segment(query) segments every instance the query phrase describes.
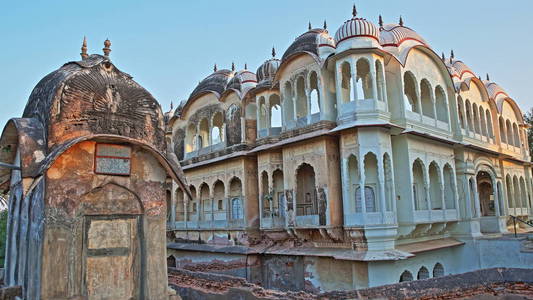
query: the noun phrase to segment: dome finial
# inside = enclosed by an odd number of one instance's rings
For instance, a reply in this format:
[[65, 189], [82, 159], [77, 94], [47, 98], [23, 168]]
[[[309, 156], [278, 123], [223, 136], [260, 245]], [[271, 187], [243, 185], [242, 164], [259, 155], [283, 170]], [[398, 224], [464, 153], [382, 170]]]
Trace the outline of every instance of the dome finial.
[[443, 51], [441, 54], [441, 57], [442, 61], [445, 61], [445, 55]]
[[81, 49], [81, 53], [80, 53], [82, 60], [86, 59], [88, 57], [87, 50], [87, 41], [85, 36], [84, 36]]
[[170, 110], [174, 109], [173, 108], [173, 101], [171, 100], [170, 106]]
[[106, 39], [104, 42], [104, 48], [102, 49], [104, 54], [104, 56], [108, 57], [111, 51], [111, 48], [110, 50], [111, 43], [109, 39]]
[[233, 71], [235, 71], [235, 66], [234, 62], [232, 62], [231, 69]]
[[488, 72], [486, 75], [486, 80], [489, 81], [490, 81], [490, 78]]
[[323, 29], [327, 29], [327, 24], [326, 20], [324, 20]]
[[274, 46], [272, 48], [272, 57], [274, 58], [276, 56], [276, 52]]
[[309, 20], [308, 26], [308, 30], [311, 30], [312, 28], [311, 22]]
[[217, 69], [217, 65], [215, 62], [214, 67], [213, 69], [215, 73], [216, 71], [217, 73], [218, 67]]
[[451, 51], [451, 57], [452, 59], [455, 58], [453, 48]]
[[355, 3], [354, 5], [353, 3], [352, 16], [355, 17], [357, 16], [357, 11]]
[[245, 63], [244, 68], [245, 70], [249, 69], [247, 67], [247, 63]]
[[380, 27], [383, 27], [383, 20], [381, 15], [379, 15], [379, 19], [378, 22]]
[[403, 19], [401, 15], [400, 16], [399, 21], [399, 25], [402, 26], [404, 25]]

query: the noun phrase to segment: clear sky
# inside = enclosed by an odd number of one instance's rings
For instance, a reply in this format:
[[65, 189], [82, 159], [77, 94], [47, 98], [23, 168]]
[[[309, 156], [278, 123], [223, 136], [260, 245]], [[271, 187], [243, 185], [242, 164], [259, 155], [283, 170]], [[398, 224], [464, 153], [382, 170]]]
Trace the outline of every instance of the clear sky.
[[386, 23], [395, 21], [402, 15], [406, 26], [411, 27], [424, 37], [437, 53], [448, 52], [453, 48], [457, 58], [462, 60], [484, 79], [486, 72], [515, 99], [524, 111], [532, 107], [533, 63], [529, 53], [533, 48], [533, 0], [474, 0], [470, 1], [458, 0], [437, 1], [419, 0], [387, 1], [310, 0], [228, 1], [138, 1], [134, 0], [90, 1], [51, 0], [47, 1], [3, 1], [0, 5], [0, 105], [0, 127], [11, 117], [20, 116], [31, 91], [40, 79], [66, 62], [79, 59], [80, 48], [83, 36], [87, 36], [89, 53], [102, 53], [103, 41], [108, 37], [112, 43], [111, 58], [118, 68], [132, 75], [134, 79], [150, 91], [167, 111], [172, 100], [176, 103], [187, 98], [198, 82], [211, 73], [215, 62], [221, 68], [230, 68], [233, 60], [239, 70], [246, 62], [253, 71], [270, 56], [273, 44], [280, 57], [296, 36], [306, 31], [309, 21], [316, 27], [321, 27], [325, 19], [332, 35], [345, 20], [351, 17], [352, 3], [357, 5], [360, 16], [376, 22], [380, 13]]

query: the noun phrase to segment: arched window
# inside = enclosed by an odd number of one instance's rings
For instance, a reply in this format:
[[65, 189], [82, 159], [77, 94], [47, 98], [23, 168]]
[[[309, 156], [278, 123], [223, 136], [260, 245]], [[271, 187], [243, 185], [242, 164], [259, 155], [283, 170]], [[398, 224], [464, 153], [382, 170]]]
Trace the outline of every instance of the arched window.
[[212, 208], [211, 203], [209, 186], [205, 183], [203, 183], [200, 187], [200, 201], [202, 209], [202, 213], [201, 216], [202, 220], [211, 220], [211, 214]]
[[426, 197], [425, 187], [424, 172], [424, 168], [422, 162], [418, 159], [414, 161], [412, 169], [413, 183], [412, 190], [414, 201], [415, 206], [415, 210], [427, 210], [428, 208]]
[[509, 145], [514, 145], [514, 138], [512, 126], [510, 121], [508, 120], [506, 120], [506, 125], [507, 133], [506, 131], [507, 143]]
[[522, 207], [524, 208], [528, 207], [527, 204], [527, 195], [525, 181], [523, 177], [521, 176], [519, 180], [520, 186], [520, 195]]
[[213, 126], [212, 130], [211, 131], [212, 140], [213, 144], [217, 144], [223, 142], [224, 140], [224, 135], [223, 130], [224, 126], [223, 113], [221, 112], [216, 112], [212, 120]]
[[260, 177], [261, 197], [263, 205], [263, 215], [266, 217], [270, 217], [271, 212], [270, 208], [271, 204], [271, 197], [269, 189], [268, 178], [268, 174], [266, 171], [262, 171]]
[[293, 91], [291, 83], [288, 80], [285, 84], [284, 88], [283, 99], [284, 110], [285, 116], [284, 116], [286, 121], [294, 120], [294, 108], [293, 95]]
[[479, 118], [478, 107], [476, 103], [475, 103], [471, 106], [473, 107], [472, 110], [474, 125], [474, 132], [479, 134], [481, 133], [480, 128], [480, 122]]
[[446, 209], [454, 209], [455, 207], [455, 198], [454, 179], [453, 170], [449, 164], [446, 164], [443, 169], [444, 185], [444, 192]]
[[426, 79], [423, 79], [420, 84], [420, 90], [422, 111], [423, 115], [432, 118], [435, 118], [433, 109], [432, 90], [430, 84]]
[[169, 267], [173, 268], [177, 267], [176, 262], [176, 258], [172, 255], [171, 255], [167, 257], [167, 267]]
[[296, 211], [296, 215], [300, 216], [307, 215], [318, 215], [318, 206], [316, 194], [315, 173], [314, 168], [310, 165], [304, 162], [298, 169], [296, 175], [296, 189], [297, 193], [296, 204], [297, 204]]
[[270, 111], [270, 127], [272, 128], [281, 127], [282, 125], [280, 98], [277, 94], [273, 94], [269, 97]]
[[234, 177], [230, 182], [230, 187], [229, 196], [231, 200], [231, 219], [234, 220], [243, 219], [244, 216], [242, 204], [242, 184], [240, 179], [236, 177]]
[[469, 131], [473, 132], [474, 130], [474, 128], [472, 120], [472, 113], [470, 101], [467, 99], [465, 103], [465, 110], [467, 122], [468, 128]]
[[410, 272], [406, 270], [401, 274], [399, 282], [406, 282], [411, 281], [413, 280], [413, 276], [412, 276], [411, 272]]
[[463, 101], [461, 97], [458, 97], [458, 107], [459, 121], [461, 128], [465, 129], [465, 124], [464, 109], [464, 105]]
[[[213, 194], [214, 200], [216, 204], [216, 208], [217, 212], [215, 213], [214, 219], [217, 220], [225, 220], [226, 218], [226, 214], [222, 212], [225, 210], [224, 200], [225, 198], [225, 187], [223, 182], [219, 180], [214, 184], [213, 190]], [[215, 206], [215, 204], [212, 205]]]
[[360, 182], [359, 170], [358, 165], [358, 160], [354, 155], [350, 155], [348, 159], [348, 166], [349, 188], [349, 192], [351, 203], [355, 203], [355, 212], [360, 213], [362, 212], [361, 205], [361, 193], [359, 188]]
[[356, 62], [357, 78], [356, 82], [357, 86], [357, 95], [358, 99], [369, 99], [373, 98], [373, 94], [372, 77], [370, 73], [370, 65], [367, 59], [361, 58]]
[[177, 188], [175, 193], [176, 203], [175, 211], [176, 217], [176, 221], [184, 221], [185, 219], [185, 207], [184, 194], [181, 188]]
[[367, 212], [378, 212], [378, 205], [376, 197], [376, 193], [378, 189], [378, 176], [377, 157], [372, 153], [370, 152], [365, 155], [364, 162], [365, 186], [365, 203]]
[[442, 264], [440, 263], [436, 263], [433, 269], [433, 277], [440, 277], [444, 276], [444, 268]]
[[189, 153], [198, 149], [195, 149], [196, 144], [195, 140], [196, 136], [196, 128], [195, 124], [191, 123], [187, 126], [187, 127], [185, 139], [185, 153]]
[[503, 118], [503, 117], [500, 116], [499, 119], [499, 126], [500, 138], [502, 143], [507, 143], [506, 132], [505, 126], [505, 122]]
[[404, 101], [406, 109], [407, 110], [409, 110], [413, 112], [419, 113], [418, 104], [417, 90], [416, 85], [416, 80], [412, 74], [408, 72], [404, 73]]
[[207, 118], [205, 118], [200, 121], [199, 131], [199, 135], [201, 138], [199, 141], [198, 145], [198, 149], [209, 146], [209, 132], [210, 134], [209, 126], [209, 122]]
[[429, 164], [429, 178], [430, 182], [429, 187], [430, 191], [431, 207], [433, 209], [442, 209], [442, 196], [440, 188], [440, 179], [439, 168], [436, 162], [434, 161]]
[[347, 103], [351, 101], [353, 101], [353, 92], [351, 71], [351, 67], [349, 63], [347, 62], [343, 62], [341, 66], [341, 91], [343, 103]]
[[303, 76], [299, 76], [296, 82], [296, 114], [297, 118], [301, 118], [307, 116], [308, 112], [308, 108], [307, 97], [305, 89], [305, 80]]
[[494, 137], [494, 134], [492, 120], [491, 114], [488, 108], [486, 111], [486, 112], [487, 131], [489, 137], [492, 138]]
[[446, 96], [442, 87], [440, 85], [435, 88], [435, 100], [436, 106], [437, 120], [448, 123], [448, 110], [447, 105]]
[[513, 123], [513, 132], [514, 142], [514, 146], [519, 147], [521, 147], [521, 142], [520, 140], [518, 128], [516, 123]]
[[485, 114], [483, 109], [480, 105], [479, 110], [480, 119], [481, 127], [481, 132], [480, 132], [483, 136], [487, 136], [488, 138], [487, 130], [487, 126], [485, 116]]
[[284, 212], [285, 203], [285, 199], [283, 177], [283, 172], [278, 169], [273, 172], [272, 178], [273, 182], [272, 211], [275, 216], [281, 216]]
[[320, 111], [320, 98], [318, 84], [317, 72], [312, 72], [310, 76], [310, 87], [311, 91], [310, 95], [311, 109], [311, 114], [319, 113]]
[[429, 272], [427, 268], [423, 266], [419, 269], [417, 276], [418, 281], [419, 280], [428, 279], [429, 277]]

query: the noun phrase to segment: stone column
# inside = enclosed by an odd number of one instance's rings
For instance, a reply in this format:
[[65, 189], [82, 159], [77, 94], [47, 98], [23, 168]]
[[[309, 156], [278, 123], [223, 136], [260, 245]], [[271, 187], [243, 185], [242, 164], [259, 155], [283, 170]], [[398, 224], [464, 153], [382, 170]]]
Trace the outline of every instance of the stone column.
[[[307, 107], [307, 124], [311, 124], [311, 98], [310, 93], [311, 95], [311, 91], [306, 85], [305, 91]], [[307, 86], [307, 79], [306, 81], [305, 80]]]
[[480, 203], [479, 196], [477, 188], [477, 181], [475, 177], [473, 175], [472, 177], [474, 184], [474, 193], [475, 201], [474, 203], [476, 215], [477, 218], [481, 217]]
[[376, 74], [375, 63], [374, 64], [370, 64], [370, 72], [372, 79], [371, 77], [372, 91], [372, 97], [376, 100], [378, 100], [377, 93], [377, 78]]
[[380, 210], [382, 218], [382, 224], [385, 224], [386, 205], [385, 190], [385, 180], [384, 175], [385, 169], [384, 171], [383, 157], [381, 154], [378, 158], [377, 156], [378, 162], [378, 180], [379, 184], [378, 189], [379, 187], [380, 206]]
[[466, 207], [465, 208], [466, 218], [471, 219], [473, 218], [472, 209], [472, 203], [473, 199], [471, 199], [471, 195], [472, 195], [470, 183], [468, 176], [464, 175], [465, 180], [463, 182], [463, 188], [465, 195], [465, 203]]
[[495, 178], [491, 178], [491, 182], [493, 186], [493, 191], [495, 210], [495, 215], [499, 217], [501, 215], [500, 208], [500, 201], [499, 197], [498, 188], [497, 182]]
[[[361, 197], [361, 212], [366, 215], [366, 209], [365, 188], [365, 178], [366, 180], [364, 169], [365, 171], [364, 164], [364, 157], [361, 153], [361, 150], [360, 153], [359, 158], [359, 162], [358, 164], [360, 172], [359, 171], [360, 177], [360, 184], [359, 182]], [[363, 216], [363, 219], [366, 220], [366, 216]]]
[[350, 196], [351, 198], [350, 187], [351, 183], [349, 173], [348, 163], [348, 159], [346, 158], [342, 158], [340, 159], [341, 165], [341, 182], [345, 184], [341, 185], [342, 189], [343, 209], [344, 218], [346, 224], [346, 218], [350, 213]]
[[261, 117], [260, 119], [261, 113], [261, 106], [259, 102], [258, 103], [258, 99], [256, 96], [256, 123], [257, 137], [259, 137], [259, 133], [261, 128]]
[[341, 113], [341, 107], [343, 102], [342, 95], [342, 70], [338, 60], [336, 66], [335, 80], [336, 88], [336, 95], [337, 119], [340, 117]]
[[353, 91], [351, 91], [353, 94], [354, 100], [352, 101], [356, 101], [358, 100], [357, 81], [357, 77], [356, 66], [355, 64], [351, 64], [352, 68], [351, 69], [351, 73], [352, 87]]
[[443, 167], [439, 167], [439, 184], [441, 199], [441, 204], [443, 212], [444, 219], [446, 219], [446, 208], [445, 193], [444, 178]]
[[[270, 99], [270, 95], [267, 95], [269, 96], [265, 98], [265, 105], [267, 110], [266, 114], [266, 118], [267, 130], [270, 130], [271, 126], [272, 128], [271, 120], [271, 116]], [[270, 135], [270, 132], [268, 132], [268, 135]]]
[[[388, 102], [387, 87], [386, 74], [385, 69], [383, 66], [381, 69], [383, 83], [382, 81], [382, 91], [383, 101], [387, 104], [386, 106], [386, 110], [389, 111]], [[403, 100], [403, 97], [402, 98]]]

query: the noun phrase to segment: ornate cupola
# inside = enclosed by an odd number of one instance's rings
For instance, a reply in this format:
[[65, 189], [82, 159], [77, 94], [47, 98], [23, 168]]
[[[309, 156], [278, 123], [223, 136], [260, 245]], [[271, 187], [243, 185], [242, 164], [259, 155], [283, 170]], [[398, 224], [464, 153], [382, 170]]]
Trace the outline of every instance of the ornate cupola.
[[380, 30], [375, 24], [363, 18], [357, 17], [357, 11], [355, 5], [353, 7], [352, 18], [343, 23], [337, 31], [335, 35], [335, 41], [337, 49], [337, 53], [350, 49], [359, 48], [382, 48], [379, 42], [380, 38]]

